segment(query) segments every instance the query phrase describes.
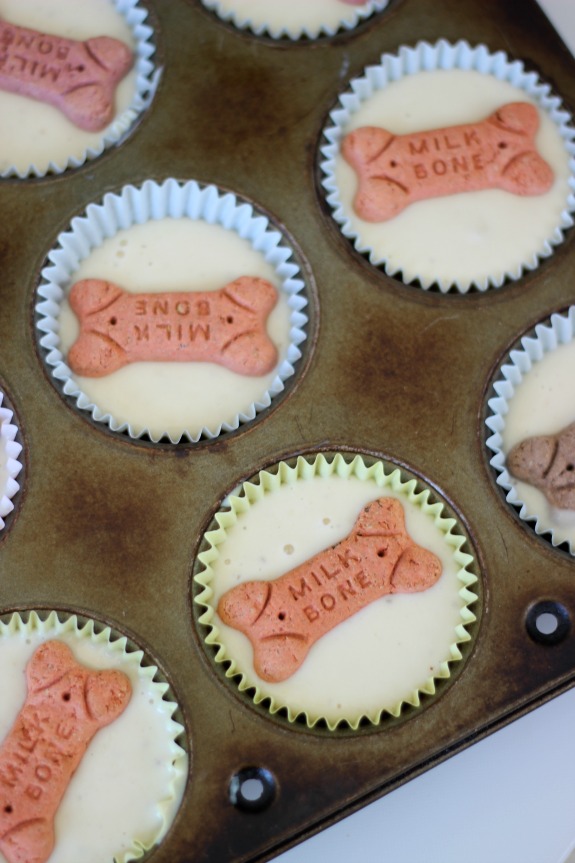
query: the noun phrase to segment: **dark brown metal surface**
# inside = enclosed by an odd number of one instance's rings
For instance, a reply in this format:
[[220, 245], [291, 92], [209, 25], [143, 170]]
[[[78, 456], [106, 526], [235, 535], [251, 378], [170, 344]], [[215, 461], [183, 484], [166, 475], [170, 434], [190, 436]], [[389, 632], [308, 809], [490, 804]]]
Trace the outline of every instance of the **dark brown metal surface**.
[[[571, 686], [575, 680], [575, 633], [553, 646], [537, 644], [527, 633], [525, 619], [531, 605], [542, 599], [557, 600], [575, 615], [575, 563], [569, 555], [548, 545], [521, 523], [496, 486], [485, 444], [484, 411], [494, 369], [511, 345], [536, 322], [575, 302], [573, 234], [533, 273], [496, 291], [446, 296], [403, 285], [372, 269], [339, 233], [322, 198], [316, 164], [322, 126], [342, 87], [382, 53], [419, 40], [466, 39], [521, 59], [553, 86], [571, 112], [575, 106], [575, 62], [533, 0], [393, 0], [388, 11], [333, 39], [295, 43], [259, 39], [223, 24], [194, 0], [146, 0], [157, 29], [155, 42], [164, 72], [154, 103], [125, 144], [80, 169], [52, 179], [0, 182], [0, 383], [19, 419], [26, 466], [17, 511], [0, 536], [0, 610], [55, 607], [95, 616], [133, 639], [159, 664], [179, 701], [192, 766], [183, 804], [170, 834], [151, 858], [156, 863], [214, 863], [263, 861]], [[239, 482], [281, 458], [316, 450], [356, 450], [406, 465], [441, 492], [469, 532], [482, 588], [471, 653], [451, 683], [422, 710], [356, 734], [317, 732], [272, 719], [246, 702], [216, 673], [195, 625], [191, 588], [194, 559], [202, 534], [223, 496]], [[76, 412], [53, 387], [36, 344], [33, 308], [42, 265], [59, 232], [89, 203], [126, 184], [170, 177], [216, 183], [258, 203], [294, 238], [310, 288], [309, 335], [295, 385], [253, 424], [212, 444], [155, 446], [109, 433]], [[261, 813], [245, 813], [230, 805], [229, 778], [246, 765], [270, 769], [278, 784], [275, 801]]]

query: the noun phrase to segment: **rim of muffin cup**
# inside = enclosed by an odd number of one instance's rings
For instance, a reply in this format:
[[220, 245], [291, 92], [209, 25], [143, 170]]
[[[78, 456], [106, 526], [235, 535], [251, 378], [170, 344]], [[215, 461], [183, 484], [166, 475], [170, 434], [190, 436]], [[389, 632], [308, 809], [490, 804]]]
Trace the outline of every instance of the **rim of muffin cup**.
[[22, 469], [22, 446], [16, 439], [18, 428], [14, 421], [14, 412], [3, 405], [4, 394], [0, 389], [0, 469], [3, 469], [6, 475], [5, 481], [0, 487], [0, 532], [6, 525], [5, 519], [14, 509], [14, 499], [21, 487], [16, 479]]
[[[322, 131], [324, 143], [320, 144], [320, 182], [332, 216], [342, 234], [371, 265], [409, 285], [415, 284], [425, 291], [436, 285], [443, 294], [451, 290], [464, 294], [472, 290], [484, 291], [521, 278], [526, 272], [536, 269], [544, 259], [552, 255], [556, 246], [564, 241], [564, 232], [574, 224], [575, 200], [575, 133], [572, 117], [564, 106], [560, 97], [552, 92], [551, 85], [541, 79], [537, 73], [526, 69], [523, 60], [509, 58], [504, 51], [491, 52], [485, 44], [472, 45], [464, 39], [454, 43], [441, 39], [434, 43], [420, 41], [413, 46], [403, 45], [394, 53], [382, 53], [377, 64], [366, 66], [361, 76], [351, 79], [345, 92], [340, 95]], [[416, 274], [408, 278], [402, 271], [402, 262], [392, 263], [385, 251], [381, 254], [361, 238], [361, 230], [355, 227], [341, 199], [335, 173], [336, 163], [346, 126], [358, 109], [376, 93], [398, 80], [423, 72], [452, 69], [478, 72], [506, 82], [523, 91], [548, 115], [559, 131], [569, 158], [569, 175], [565, 206], [555, 227], [539, 248], [515, 266], [498, 275], [490, 275], [480, 279], [432, 279]]]
[[125, 20], [131, 32], [134, 43], [134, 67], [136, 72], [135, 89], [131, 102], [125, 109], [115, 116], [111, 123], [102, 132], [98, 143], [88, 146], [81, 155], [71, 155], [61, 161], [51, 160], [45, 168], [30, 164], [25, 170], [13, 165], [0, 172], [0, 178], [42, 178], [48, 175], [63, 174], [66, 170], [78, 168], [97, 158], [107, 150], [122, 143], [128, 135], [141, 115], [150, 107], [154, 97], [163, 71], [161, 67], [157, 67], [152, 59], [156, 49], [154, 43], [154, 30], [147, 22], [149, 11], [139, 0], [110, 0], [118, 12]]
[[[523, 500], [517, 481], [508, 471], [503, 438], [506, 422], [516, 390], [532, 369], [537, 369], [537, 363], [562, 346], [572, 343], [575, 337], [575, 306], [571, 306], [565, 313], [554, 313], [521, 337], [518, 345], [507, 354], [500, 365], [492, 382], [492, 390], [496, 394], [487, 401], [488, 414], [485, 420], [488, 436], [485, 444], [493, 454], [488, 462], [495, 472], [497, 485], [501, 488], [506, 500], [513, 508], [524, 523], [538, 536], [547, 541], [554, 547], [568, 547], [570, 555], [575, 556], [575, 533], [571, 540], [568, 536], [569, 525], [553, 524], [548, 505], [542, 491], [537, 494], [538, 501], [535, 507]], [[533, 436], [527, 432], [526, 437]]]
[[333, 37], [339, 33], [352, 30], [365, 20], [382, 11], [388, 6], [389, 0], [369, 0], [360, 6], [347, 5], [341, 2], [342, 8], [340, 18], [336, 25], [330, 23], [308, 24], [291, 27], [285, 23], [276, 25], [269, 22], [258, 22], [232, 8], [226, 10], [226, 4], [220, 0], [201, 0], [203, 6], [214, 13], [223, 21], [231, 24], [240, 30], [250, 32], [257, 36], [265, 36], [276, 40], [287, 39], [294, 42], [306, 39], [313, 40], [323, 37]]
[[[457, 531], [457, 520], [445, 512], [445, 505], [439, 500], [433, 500], [433, 492], [414, 476], [407, 478], [405, 470], [353, 452], [321, 453], [297, 457], [292, 462], [282, 461], [240, 485], [224, 499], [209, 528], [202, 539], [193, 577], [193, 598], [202, 642], [210, 658], [220, 670], [227, 683], [267, 715], [286, 719], [290, 726], [297, 724], [311, 729], [324, 727], [330, 732], [345, 729], [356, 731], [364, 727], [376, 727], [386, 720], [402, 717], [410, 710], [422, 708], [438, 693], [438, 684], [451, 678], [456, 666], [467, 661], [467, 648], [475, 636], [467, 629], [478, 619], [471, 607], [481, 598], [473, 589], [479, 579], [469, 568], [477, 559], [462, 549], [469, 538]], [[429, 517], [453, 559], [460, 603], [459, 621], [453, 628], [453, 641], [433, 672], [417, 685], [407, 686], [402, 697], [390, 700], [374, 709], [363, 709], [335, 716], [326, 711], [295, 706], [286, 698], [273, 693], [274, 685], [261, 680], [251, 667], [250, 673], [240, 667], [222, 639], [220, 626], [214, 605], [213, 564], [225, 550], [226, 534], [253, 505], [265, 505], [265, 500], [282, 486], [333, 476], [356, 479], [374, 484], [374, 498], [384, 496], [387, 489]]]
[[[235, 431], [256, 420], [261, 412], [269, 408], [296, 372], [296, 365], [303, 355], [299, 347], [307, 338], [306, 285], [288, 239], [268, 218], [239, 196], [214, 185], [202, 185], [194, 180], [182, 181], [170, 178], [160, 183], [148, 179], [140, 187], [126, 186], [118, 193], [107, 193], [100, 204], [89, 204], [83, 215], [73, 219], [70, 228], [59, 235], [57, 243], [47, 256], [49, 263], [42, 269], [42, 282], [37, 290], [39, 301], [36, 306], [38, 336], [52, 380], [63, 395], [72, 400], [80, 414], [89, 414], [96, 423], [105, 425], [113, 432], [126, 434], [132, 439], [148, 439], [155, 443], [166, 440], [173, 444], [182, 442], [197, 443], [201, 440], [213, 440], [225, 433]], [[234, 416], [209, 427], [205, 424], [191, 429], [183, 427], [176, 433], [163, 430], [159, 433], [127, 421], [122, 422], [90, 399], [82, 389], [60, 349], [58, 316], [61, 303], [73, 281], [74, 272], [82, 261], [106, 239], [127, 228], [163, 219], [189, 219], [219, 226], [243, 239], [273, 268], [280, 287], [278, 291], [289, 308], [289, 342], [273, 373], [271, 384], [263, 387], [257, 398], [243, 406]]]
[[[134, 795], [134, 771], [146, 759], [145, 754], [150, 745], [150, 735], [157, 735], [159, 728], [165, 739], [161, 770], [165, 775], [152, 789], [145, 783], [139, 783], [138, 794], [142, 799], [151, 789], [147, 800], [141, 799], [141, 810], [118, 831], [117, 846], [113, 852], [114, 860], [121, 863], [142, 858], [159, 845], [167, 834], [181, 805], [189, 772], [189, 756], [178, 740], [184, 736], [185, 729], [174, 717], [178, 707], [168, 683], [161, 680], [157, 667], [138, 645], [131, 644], [126, 637], [93, 618], [60, 611], [35, 609], [24, 612], [15, 611], [0, 615], [0, 653], [4, 642], [17, 637], [24, 639], [23, 646], [22, 688], [25, 692], [25, 667], [37, 646], [51, 640], [62, 641], [70, 646], [75, 659], [93, 670], [114, 668], [124, 672], [130, 681], [133, 692], [124, 712], [110, 724], [98, 731], [83, 757], [82, 763], [71, 780], [75, 787], [88, 788], [92, 786], [107, 788], [106, 797], [121, 812], [126, 799]], [[69, 840], [66, 826], [71, 820], [81, 822], [86, 810], [81, 793], [66, 795], [56, 814], [56, 837], [53, 855], [58, 857], [58, 831]], [[130, 724], [131, 753], [120, 752], [119, 743], [126, 733], [122, 729], [122, 720], [124, 725]], [[14, 704], [14, 715], [4, 715], [2, 739], [15, 721], [20, 705]], [[82, 658], [80, 645], [90, 642], [86, 660]], [[133, 765], [130, 773], [126, 768], [126, 764]], [[148, 769], [156, 769], [155, 761]], [[138, 727], [143, 719], [143, 731]], [[83, 834], [80, 841], [88, 841]], [[116, 842], [113, 837], [108, 844]]]

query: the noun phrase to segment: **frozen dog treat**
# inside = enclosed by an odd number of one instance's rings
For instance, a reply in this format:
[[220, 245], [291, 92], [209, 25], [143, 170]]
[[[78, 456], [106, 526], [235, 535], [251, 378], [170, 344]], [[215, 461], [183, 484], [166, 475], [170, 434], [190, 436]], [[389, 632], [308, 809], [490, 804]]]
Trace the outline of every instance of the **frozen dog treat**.
[[468, 606], [478, 598], [469, 588], [477, 578], [465, 570], [473, 559], [461, 551], [465, 538], [454, 531], [455, 521], [428, 488], [419, 487], [413, 478], [376, 460], [367, 464], [359, 454], [337, 452], [279, 462], [226, 495], [210, 529], [205, 535], [197, 561], [205, 567], [193, 577], [202, 590], [194, 599], [204, 610], [198, 622], [209, 630], [204, 642], [231, 686], [250, 696], [256, 708], [290, 722], [304, 720], [310, 728], [320, 721], [333, 731], [343, 723], [356, 730], [366, 719], [377, 726], [386, 714], [399, 717], [405, 704], [419, 709], [436, 691], [437, 681], [449, 678], [451, 663], [464, 658], [457, 645], [472, 638], [465, 627], [476, 618]]
[[542, 491], [551, 505], [561, 509], [575, 510], [575, 422], [555, 435], [546, 435], [530, 437], [522, 441], [511, 450], [507, 459], [508, 469], [513, 476], [534, 486]]
[[92, 738], [99, 729], [111, 723], [123, 712], [131, 696], [130, 682], [122, 672], [115, 670], [93, 671], [76, 662], [69, 647], [61, 641], [49, 641], [40, 646], [33, 655], [26, 669], [28, 692], [25, 703], [12, 728], [0, 747], [0, 849], [10, 863], [43, 863], [49, 858], [55, 842], [53, 821], [62, 797]]
[[113, 119], [116, 86], [133, 66], [133, 54], [124, 43], [114, 38], [102, 36], [82, 41], [69, 39], [14, 25], [0, 19], [0, 89], [30, 97], [53, 105], [80, 129], [93, 132], [104, 129]]
[[387, 221], [397, 215], [410, 204], [425, 199], [465, 192], [496, 188], [522, 196], [544, 194], [553, 185], [554, 175], [551, 168], [535, 149], [534, 138], [539, 126], [539, 115], [535, 106], [522, 102], [505, 104], [482, 122], [444, 128], [397, 136], [385, 129], [372, 126], [362, 127], [346, 135], [342, 144], [342, 155], [357, 173], [358, 186], [353, 205], [359, 217], [369, 222]]
[[[54, 331], [46, 340], [54, 341], [54, 384], [72, 394], [79, 412], [89, 411], [93, 419], [135, 439], [145, 434], [155, 442], [168, 438], [174, 443], [217, 437], [253, 421], [285, 389], [287, 380], [298, 373], [297, 365], [307, 334], [307, 287], [286, 237], [246, 202], [225, 190], [170, 178], [159, 184], [149, 179], [139, 188], [129, 185], [118, 194], [108, 193], [101, 204], [92, 203], [59, 239], [53, 254], [58, 264], [45, 270], [46, 291], [57, 304], [40, 303], [38, 332]], [[133, 349], [140, 353], [143, 361], [134, 362]], [[85, 346], [78, 352], [75, 346], [78, 336]], [[88, 283], [71, 291], [74, 284]], [[50, 310], [50, 321], [42, 312]]]
[[431, 587], [441, 575], [442, 565], [436, 555], [415, 543], [406, 531], [403, 507], [397, 499], [389, 497], [377, 499], [363, 508], [351, 533], [345, 539], [273, 581], [244, 582], [223, 595], [218, 605], [218, 614], [225, 623], [243, 632], [251, 641], [254, 651], [254, 669], [263, 680], [278, 682], [289, 677], [299, 668], [313, 644], [327, 632], [371, 602], [387, 594], [419, 592]]
[[244, 375], [259, 376], [269, 372], [277, 362], [277, 350], [265, 329], [267, 317], [276, 304], [278, 296], [275, 287], [263, 278], [243, 276], [217, 291], [194, 292], [130, 293], [105, 280], [87, 279], [74, 284], [70, 293], [70, 306], [80, 321], [80, 335], [68, 352], [68, 363], [75, 373], [89, 377], [101, 377], [136, 361], [156, 361], [213, 362]]

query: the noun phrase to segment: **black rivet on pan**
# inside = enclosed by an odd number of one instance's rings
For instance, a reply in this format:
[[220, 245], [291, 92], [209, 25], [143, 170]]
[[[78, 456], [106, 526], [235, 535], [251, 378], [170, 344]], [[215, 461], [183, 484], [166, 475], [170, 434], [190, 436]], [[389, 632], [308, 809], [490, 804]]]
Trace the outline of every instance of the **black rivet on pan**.
[[231, 803], [239, 809], [246, 812], [260, 812], [269, 807], [275, 798], [276, 790], [276, 782], [271, 772], [264, 768], [258, 767], [248, 767], [240, 770], [232, 777], [229, 786], [229, 795]]
[[542, 600], [531, 606], [527, 613], [526, 620], [526, 626], [529, 636], [535, 641], [544, 645], [556, 645], [565, 639], [571, 629], [571, 619], [568, 611], [562, 604], [554, 600]]

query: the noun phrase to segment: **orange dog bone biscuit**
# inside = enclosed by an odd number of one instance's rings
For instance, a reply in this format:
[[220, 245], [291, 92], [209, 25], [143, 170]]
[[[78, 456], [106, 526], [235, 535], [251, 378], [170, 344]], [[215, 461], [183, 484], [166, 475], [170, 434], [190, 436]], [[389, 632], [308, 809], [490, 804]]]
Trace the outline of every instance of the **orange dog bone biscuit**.
[[575, 509], [575, 422], [555, 435], [537, 436], [523, 440], [510, 451], [507, 460], [509, 470], [513, 476], [530, 484], [542, 491], [551, 505], [561, 509]]
[[289, 677], [299, 668], [313, 644], [328, 631], [373, 601], [385, 595], [399, 592], [408, 593], [426, 590], [438, 580], [442, 569], [439, 559], [431, 552], [415, 544], [406, 531], [402, 504], [394, 498], [381, 498], [367, 505], [360, 514], [350, 535], [336, 545], [321, 552], [306, 562], [274, 580], [245, 582], [233, 588], [222, 596], [218, 605], [218, 614], [224, 623], [244, 633], [251, 641], [254, 652], [254, 667], [258, 675], [266, 681], [279, 682]]
[[133, 54], [125, 44], [113, 38], [104, 36], [79, 41], [42, 33], [0, 20], [0, 89], [26, 96], [48, 103], [61, 110], [70, 121], [85, 131], [99, 131], [108, 125], [113, 118], [115, 90], [117, 85], [133, 65]]
[[497, 188], [519, 195], [538, 195], [548, 191], [554, 180], [553, 171], [535, 149], [534, 138], [539, 126], [538, 111], [532, 104], [521, 102], [505, 105], [481, 122], [397, 136], [382, 128], [363, 127], [347, 135], [342, 142], [342, 154], [358, 175], [358, 187], [354, 201], [354, 209], [362, 219], [372, 222], [384, 221], [394, 217], [411, 203], [429, 198], [492, 188]]
[[244, 276], [216, 291], [201, 292], [129, 293], [112, 283], [94, 279], [77, 282], [70, 291], [70, 305], [80, 321], [80, 335], [69, 351], [68, 362], [74, 372], [83, 376], [100, 377], [135, 361], [194, 361], [215, 362], [241, 374], [256, 376], [266, 374], [277, 363], [277, 349], [265, 330], [266, 319], [277, 302], [277, 290], [265, 279]]
[[116, 719], [124, 710], [131, 696], [131, 688], [127, 676], [116, 670], [92, 671], [76, 662], [69, 647], [62, 642], [50, 641], [40, 646], [29, 661], [26, 671], [28, 691], [26, 701], [11, 730], [0, 746], [0, 849], [10, 863], [45, 863], [54, 848], [54, 816], [71, 779], [95, 733]]

